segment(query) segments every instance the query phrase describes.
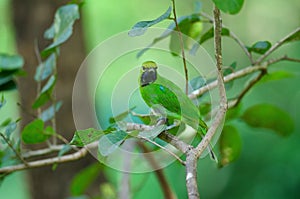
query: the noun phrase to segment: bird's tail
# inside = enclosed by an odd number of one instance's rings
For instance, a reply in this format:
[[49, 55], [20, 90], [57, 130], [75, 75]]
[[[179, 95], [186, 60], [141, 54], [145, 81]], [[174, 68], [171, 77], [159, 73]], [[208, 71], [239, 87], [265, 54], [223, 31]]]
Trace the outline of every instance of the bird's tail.
[[[208, 128], [205, 122], [201, 119], [199, 119], [199, 124], [198, 131], [200, 131], [201, 138], [203, 139], [203, 138], [205, 134], [208, 130]], [[218, 163], [218, 161], [217, 157], [214, 152], [212, 148], [213, 148], [210, 142], [207, 148], [208, 151], [211, 159], [217, 163]]]

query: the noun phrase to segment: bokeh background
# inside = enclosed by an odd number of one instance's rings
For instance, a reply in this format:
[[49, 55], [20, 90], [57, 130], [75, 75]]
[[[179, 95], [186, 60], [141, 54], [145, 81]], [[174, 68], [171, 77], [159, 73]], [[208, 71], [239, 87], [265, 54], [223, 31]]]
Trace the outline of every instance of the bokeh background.
[[[246, 96], [243, 102], [243, 109], [255, 104], [264, 102], [273, 104], [290, 113], [295, 123], [294, 133], [288, 137], [281, 137], [268, 130], [251, 128], [237, 120], [235, 124], [241, 134], [243, 147], [240, 157], [237, 161], [219, 170], [209, 158], [201, 159], [199, 163], [198, 175], [201, 197], [212, 199], [222, 198], [271, 199], [295, 199], [300, 197], [300, 151], [299, 147], [300, 135], [300, 91], [299, 87], [300, 79], [300, 63], [281, 62], [273, 66], [271, 70], [285, 70], [294, 72], [295, 77], [256, 85]], [[74, 36], [61, 51], [60, 63], [67, 72], [63, 73], [57, 89], [62, 88], [57, 95], [62, 95], [66, 108], [61, 111], [69, 113], [69, 117], [62, 116], [62, 118], [70, 118], [67, 123], [72, 123], [71, 110], [71, 93], [73, 81], [77, 70], [86, 55], [101, 42], [120, 32], [129, 30], [137, 21], [153, 19], [162, 14], [170, 4], [170, 0], [125, 0], [121, 1], [111, 0], [87, 0], [82, 9], [81, 20], [74, 32]], [[25, 53], [25, 69], [33, 70], [36, 63], [33, 48], [35, 38], [43, 44], [42, 34], [44, 30], [51, 24], [55, 9], [66, 1], [25, 1], [0, 0], [0, 53]], [[246, 0], [241, 11], [236, 15], [223, 14], [223, 23], [238, 35], [245, 44], [251, 45], [257, 41], [268, 40], [273, 44], [278, 40], [296, 28], [300, 26], [300, 2], [296, 0], [283, 1], [279, 0]], [[57, 195], [48, 196], [48, 198], [67, 198], [70, 193], [69, 188], [72, 176], [86, 166], [96, 160], [92, 158], [75, 168], [72, 173], [62, 178], [56, 173], [68, 173], [65, 169], [72, 167], [76, 163], [69, 163], [53, 172], [50, 167], [46, 168], [49, 172], [49, 176], [56, 175], [55, 180], [46, 179], [42, 171], [34, 173], [30, 172], [18, 172], [8, 176], [0, 187], [0, 198], [22, 199], [39, 198], [45, 198], [35, 192], [51, 192], [51, 187], [60, 186], [61, 190], [53, 188]], [[154, 173], [132, 175], [134, 194], [131, 198], [162, 198], [162, 193]], [[181, 165], [174, 163], [164, 170], [168, 180], [179, 198], [186, 198], [185, 171]], [[232, 40], [224, 37], [223, 56], [225, 66], [237, 61], [239, 67], [248, 66], [249, 62], [244, 54]], [[9, 102], [5, 108], [0, 111], [0, 118], [8, 116], [17, 118], [20, 114], [16, 102], [26, 102], [15, 92], [4, 93]], [[109, 180], [118, 192], [123, 173], [102, 166], [104, 173], [100, 180]], [[179, 17], [194, 12], [196, 0], [176, 0]], [[300, 41], [281, 47], [273, 56], [284, 54], [300, 58]], [[202, 9], [211, 15], [212, 4], [209, 0], [202, 0]], [[209, 41], [203, 45], [212, 56], [213, 54], [213, 41]], [[18, 14], [22, 14], [31, 23], [22, 23], [16, 19]], [[28, 88], [34, 82], [28, 81], [20, 85], [20, 89]], [[71, 133], [65, 137], [70, 138], [75, 129], [73, 124], [65, 130]], [[236, 90], [247, 80], [241, 79], [235, 83]], [[41, 182], [45, 182], [43, 190], [37, 187]], [[166, 27], [169, 23], [163, 22], [157, 27]], [[88, 91], [88, 80], [86, 86]], [[105, 101], [105, 97], [100, 99]]]

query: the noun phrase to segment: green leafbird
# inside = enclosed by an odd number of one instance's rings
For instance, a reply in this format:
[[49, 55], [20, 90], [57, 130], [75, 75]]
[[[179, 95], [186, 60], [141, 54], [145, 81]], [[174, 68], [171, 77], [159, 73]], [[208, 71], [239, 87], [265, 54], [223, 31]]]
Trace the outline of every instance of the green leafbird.
[[[165, 108], [167, 119], [174, 119], [182, 122], [186, 124], [194, 129], [202, 136], [206, 133], [208, 128], [205, 122], [200, 118], [200, 114], [198, 108], [194, 104], [188, 97], [179, 87], [169, 80], [159, 75], [157, 71], [157, 64], [152, 61], [147, 61], [142, 64], [139, 80], [140, 92], [142, 97], [145, 102], [150, 108], [157, 105], [160, 105]], [[210, 154], [212, 159], [216, 160], [216, 157], [211, 149], [210, 145], [209, 148]]]

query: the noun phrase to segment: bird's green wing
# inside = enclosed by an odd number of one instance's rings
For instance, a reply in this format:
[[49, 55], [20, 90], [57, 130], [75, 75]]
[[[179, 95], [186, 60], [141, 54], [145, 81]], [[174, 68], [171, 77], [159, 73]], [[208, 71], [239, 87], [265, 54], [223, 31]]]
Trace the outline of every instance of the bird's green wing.
[[180, 119], [181, 115], [180, 104], [177, 97], [171, 90], [164, 86], [159, 84], [153, 83], [143, 87], [140, 87], [140, 92], [146, 104], [150, 107], [151, 107], [158, 104], [164, 107], [167, 111], [172, 113], [176, 113], [178, 118], [176, 119]]

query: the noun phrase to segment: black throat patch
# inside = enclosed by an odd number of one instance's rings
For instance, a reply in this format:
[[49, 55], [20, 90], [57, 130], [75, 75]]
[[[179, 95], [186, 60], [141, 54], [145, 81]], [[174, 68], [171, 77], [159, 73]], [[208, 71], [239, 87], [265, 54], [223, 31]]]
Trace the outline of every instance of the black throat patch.
[[141, 76], [141, 86], [143, 87], [148, 85], [156, 81], [157, 77], [157, 73], [155, 68], [146, 68], [148, 69], [144, 69], [144, 71]]

